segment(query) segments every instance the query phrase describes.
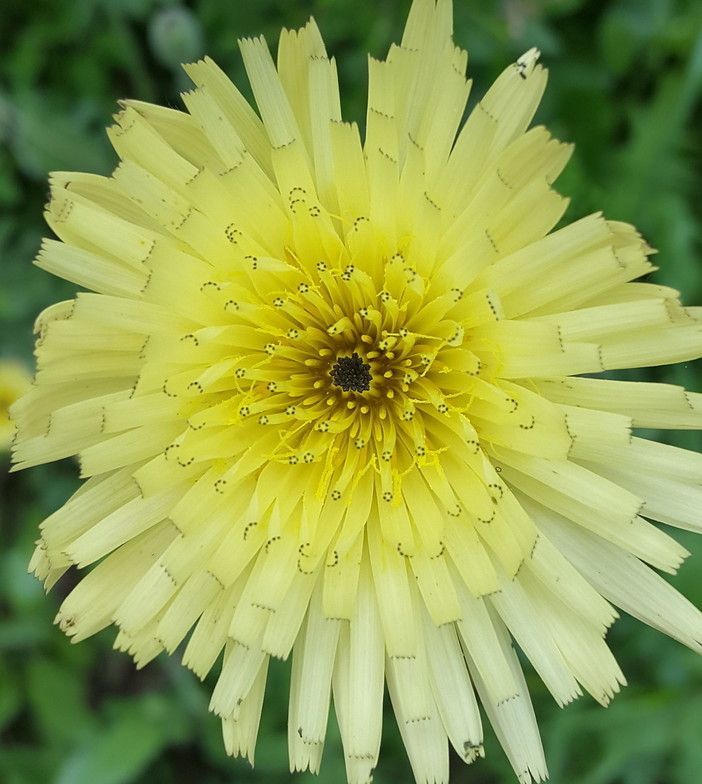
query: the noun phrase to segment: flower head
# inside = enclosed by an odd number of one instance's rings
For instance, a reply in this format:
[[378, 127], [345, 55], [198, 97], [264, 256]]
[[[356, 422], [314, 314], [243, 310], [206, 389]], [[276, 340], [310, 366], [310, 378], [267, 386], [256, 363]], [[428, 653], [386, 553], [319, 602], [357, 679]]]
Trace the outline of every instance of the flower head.
[[605, 705], [625, 680], [603, 638], [619, 607], [700, 651], [702, 616], [648, 567], [673, 572], [687, 553], [651, 520], [700, 531], [702, 456], [638, 438], [631, 428], [701, 428], [702, 397], [677, 387], [592, 378], [603, 371], [689, 360], [702, 354], [700, 311], [683, 308], [673, 290], [634, 280], [651, 271], [651, 250], [632, 227], [593, 215], [554, 231], [567, 203], [551, 186], [572, 152], [541, 127], [528, 128], [547, 81], [534, 49], [508, 67], [461, 125], [468, 94], [465, 53], [452, 44], [449, 0], [414, 0], [402, 41], [383, 62], [371, 59], [366, 137], [341, 118], [336, 72], [314, 23], [281, 36], [276, 67], [262, 38], [240, 42], [258, 114], [210, 59], [185, 67], [197, 88], [183, 97], [189, 113], [126, 101], [109, 136], [122, 161], [112, 177], [54, 173], [47, 220], [61, 241], [45, 240], [37, 264], [92, 291], [47, 309], [38, 319], [37, 383], [14, 408], [20, 434], [14, 455], [19, 468], [77, 454], [86, 484], [45, 522], [31, 568], [51, 587], [69, 567], [98, 563], [64, 601], [56, 620], [77, 641], [115, 623], [117, 647], [130, 652], [140, 666], [188, 638], [183, 662], [203, 677], [224, 653], [210, 708], [222, 718], [227, 751], [253, 757], [269, 657], [292, 657], [289, 727], [291, 768], [318, 770], [332, 693], [352, 784], [367, 782], [378, 758], [385, 682], [417, 781], [448, 781], [448, 742], [469, 763], [483, 753], [478, 698], [522, 783], [545, 778], [546, 768], [524, 677], [511, 643], [515, 640], [561, 705], [585, 691]]
[[0, 452], [5, 452], [9, 449], [14, 433], [14, 426], [9, 417], [9, 408], [17, 399], [27, 391], [31, 382], [31, 377], [25, 366], [16, 361], [10, 360], [0, 360]]

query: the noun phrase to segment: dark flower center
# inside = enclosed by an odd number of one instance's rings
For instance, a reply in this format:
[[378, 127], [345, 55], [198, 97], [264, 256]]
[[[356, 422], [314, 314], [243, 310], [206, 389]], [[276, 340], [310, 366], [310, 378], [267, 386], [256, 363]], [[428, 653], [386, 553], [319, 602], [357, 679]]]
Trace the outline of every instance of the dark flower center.
[[334, 384], [340, 387], [344, 391], [364, 392], [369, 390], [372, 377], [370, 373], [370, 365], [363, 362], [363, 359], [355, 352], [350, 356], [340, 357], [337, 362], [330, 371], [330, 375]]

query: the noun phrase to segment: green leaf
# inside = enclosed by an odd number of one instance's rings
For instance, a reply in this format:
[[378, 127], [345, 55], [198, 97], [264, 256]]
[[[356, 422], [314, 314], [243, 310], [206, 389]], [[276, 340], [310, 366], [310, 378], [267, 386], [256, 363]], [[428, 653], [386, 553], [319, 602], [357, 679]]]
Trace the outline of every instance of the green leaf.
[[172, 708], [162, 695], [148, 694], [142, 697], [121, 701], [114, 716], [107, 726], [91, 736], [73, 755], [69, 756], [60, 770], [54, 784], [126, 784], [135, 780], [159, 754], [167, 744], [182, 734], [183, 728], [182, 716]]
[[34, 715], [34, 719], [45, 738], [52, 742], [75, 742], [76, 738], [89, 733], [95, 725], [86, 701], [84, 676], [79, 670], [66, 664], [42, 657], [30, 659], [27, 668], [27, 677], [28, 699]]
[[17, 672], [8, 666], [7, 662], [0, 658], [0, 729], [4, 728], [16, 715], [22, 705], [22, 699], [20, 683], [17, 677]]
[[5, 745], [0, 747], [0, 781], [4, 784], [36, 784], [50, 781], [51, 772], [55, 763], [55, 755], [49, 749], [26, 746], [15, 746]]
[[44, 179], [49, 171], [81, 169], [106, 174], [114, 167], [114, 156], [110, 153], [104, 134], [96, 127], [92, 127], [97, 110], [86, 103], [72, 106], [67, 112], [64, 102], [49, 94], [43, 95], [36, 91], [4, 96], [0, 94], [0, 137], [4, 137], [16, 160], [21, 171], [31, 178]]

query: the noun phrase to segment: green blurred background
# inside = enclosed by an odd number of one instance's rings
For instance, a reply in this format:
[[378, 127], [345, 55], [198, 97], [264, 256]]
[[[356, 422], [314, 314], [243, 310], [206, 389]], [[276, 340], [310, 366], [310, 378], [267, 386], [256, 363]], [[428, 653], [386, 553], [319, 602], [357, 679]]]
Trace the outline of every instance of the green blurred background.
[[[132, 97], [176, 107], [187, 82], [176, 64], [210, 53], [241, 87], [245, 82], [236, 37], [263, 33], [273, 47], [281, 26], [297, 27], [314, 15], [338, 64], [346, 118], [363, 121], [366, 84], [366, 51], [382, 58], [391, 42], [399, 39], [410, 0], [194, 0], [187, 4], [139, 0], [4, 0], [0, 22], [0, 358], [14, 357], [31, 367], [31, 322], [42, 307], [73, 295], [73, 287], [33, 268], [31, 262], [44, 233], [42, 213], [50, 170], [83, 170], [108, 174], [116, 162], [104, 133], [119, 98]], [[682, 289], [685, 304], [702, 303], [701, 223], [702, 215], [702, 4], [695, 0], [503, 0], [455, 0], [456, 41], [469, 50], [474, 87], [471, 105], [504, 67], [530, 46], [538, 46], [550, 71], [549, 89], [538, 116], [561, 139], [576, 142], [576, 154], [558, 186], [572, 198], [569, 220], [602, 208], [609, 217], [635, 223], [659, 252], [657, 281]], [[308, 774], [289, 775], [286, 749], [287, 663], [272, 666], [254, 769], [224, 755], [218, 721], [206, 711], [211, 682], [203, 686], [174, 659], [163, 657], [137, 673], [128, 657], [111, 651], [113, 630], [73, 647], [51, 623], [66, 587], [60, 584], [48, 598], [26, 569], [38, 523], [78, 486], [72, 460], [8, 476], [8, 455], [0, 453], [0, 784], [153, 784], [318, 781]], [[606, 711], [587, 697], [560, 711], [527, 667], [554, 784], [688, 784], [699, 781], [702, 761], [702, 660], [656, 632], [623, 618], [610, 632], [610, 641], [631, 684]], [[516, 781], [488, 727], [485, 759], [468, 768], [452, 759], [452, 783], [497, 784]], [[394, 720], [388, 713], [376, 784], [412, 781]], [[694, 554], [674, 583], [700, 607], [702, 603], [702, 544], [682, 533], [678, 535]], [[333, 716], [319, 784], [344, 782], [342, 751]], [[632, 376], [670, 381], [701, 390], [700, 368], [687, 365]], [[699, 451], [700, 434], [650, 434]]]

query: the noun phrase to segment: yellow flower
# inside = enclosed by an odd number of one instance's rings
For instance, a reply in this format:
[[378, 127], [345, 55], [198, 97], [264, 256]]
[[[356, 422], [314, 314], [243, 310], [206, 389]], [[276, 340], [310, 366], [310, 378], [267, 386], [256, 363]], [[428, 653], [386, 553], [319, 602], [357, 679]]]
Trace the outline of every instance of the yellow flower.
[[253, 757], [269, 657], [292, 657], [289, 720], [290, 767], [318, 770], [332, 694], [351, 784], [368, 782], [378, 757], [385, 681], [417, 782], [447, 782], [449, 741], [467, 763], [483, 754], [479, 699], [522, 783], [546, 777], [546, 766], [514, 639], [561, 705], [585, 691], [605, 705], [625, 681], [603, 638], [619, 607], [700, 651], [702, 616], [649, 567], [673, 573], [687, 552], [651, 520], [700, 531], [702, 456], [635, 437], [631, 428], [701, 428], [702, 397], [674, 386], [592, 378], [601, 371], [690, 360], [702, 354], [701, 311], [681, 307], [676, 291], [635, 280], [651, 271], [650, 249], [631, 226], [593, 215], [554, 231], [567, 203], [551, 186], [572, 152], [540, 126], [527, 130], [547, 81], [533, 48], [503, 72], [463, 125], [467, 54], [453, 45], [450, 1], [414, 0], [402, 41], [383, 62], [371, 59], [366, 134], [341, 119], [336, 71], [314, 23], [281, 36], [276, 67], [262, 38], [240, 42], [258, 114], [210, 59], [185, 67], [197, 88], [183, 97], [189, 113], [127, 101], [109, 135], [122, 161], [112, 177], [56, 173], [46, 220], [62, 241], [45, 240], [37, 265], [93, 291], [47, 309], [38, 319], [37, 384], [14, 408], [20, 434], [14, 457], [19, 468], [78, 454], [86, 484], [44, 523], [31, 568], [51, 587], [68, 568], [100, 562], [64, 601], [56, 620], [77, 641], [115, 623], [117, 644], [143, 665], [163, 650], [172, 652], [190, 632], [183, 661], [202, 678], [225, 651], [210, 707], [222, 719], [227, 752]]
[[25, 367], [18, 362], [10, 360], [0, 360], [0, 453], [5, 452], [9, 449], [14, 433], [14, 426], [9, 417], [9, 407], [22, 395], [26, 392], [31, 383], [31, 376]]

